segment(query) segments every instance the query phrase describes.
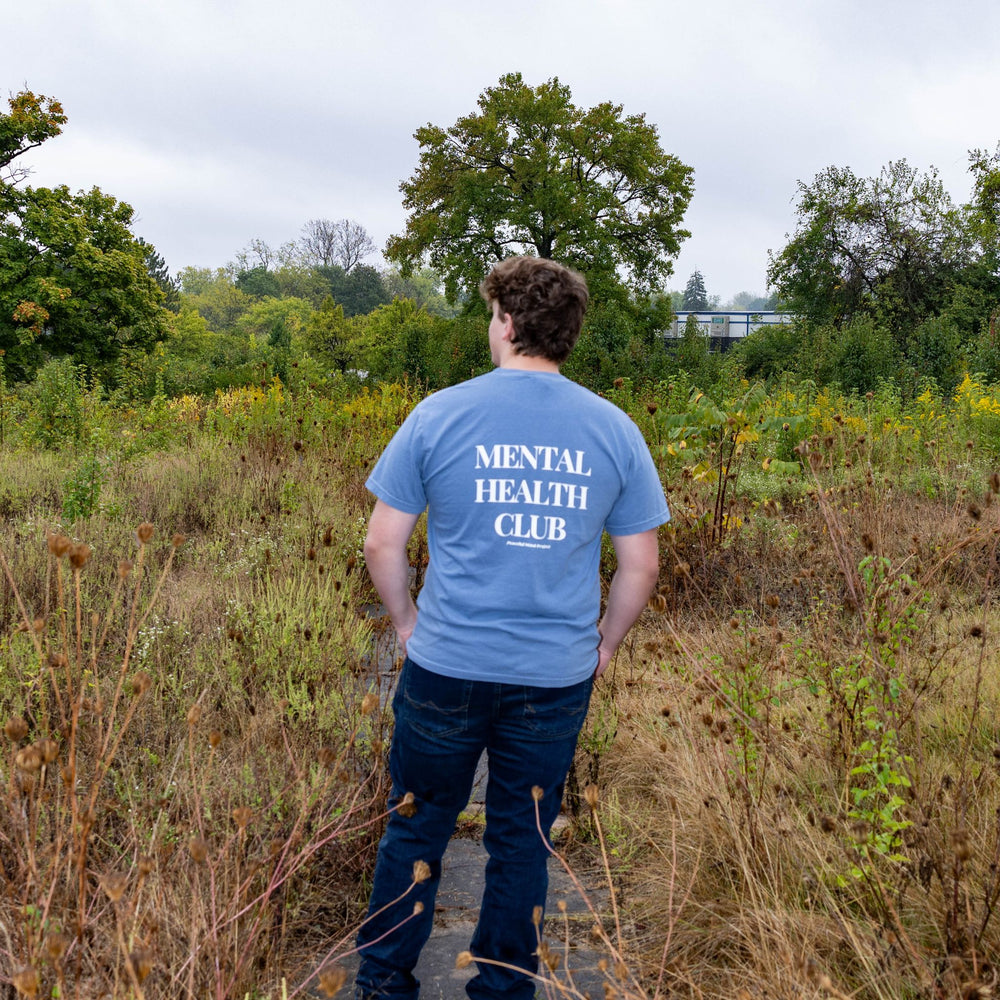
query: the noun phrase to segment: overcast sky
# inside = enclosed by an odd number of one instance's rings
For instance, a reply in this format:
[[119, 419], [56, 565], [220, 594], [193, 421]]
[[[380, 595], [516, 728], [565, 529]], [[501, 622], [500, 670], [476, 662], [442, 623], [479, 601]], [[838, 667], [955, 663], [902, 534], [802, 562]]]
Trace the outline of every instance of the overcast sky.
[[0, 97], [25, 88], [61, 100], [69, 119], [63, 134], [28, 155], [32, 184], [98, 187], [135, 207], [137, 233], [157, 247], [174, 273], [184, 266], [222, 266], [254, 237], [276, 245], [296, 238], [307, 219], [348, 217], [363, 223], [379, 246], [405, 225], [398, 185], [418, 164], [414, 129], [428, 122], [445, 127], [475, 108], [477, 96], [507, 72], [519, 71], [530, 85], [558, 76], [580, 107], [611, 100], [656, 125], [664, 148], [694, 168], [695, 193], [684, 223], [692, 233], [675, 264], [671, 287], [682, 288], [693, 269], [702, 270], [709, 293], [727, 299], [742, 290], [764, 293], [768, 250], [778, 250], [793, 227], [797, 185], [833, 163], [870, 177], [890, 160], [905, 158], [923, 171], [934, 165], [955, 201], [968, 199], [967, 151], [996, 147], [1000, 136], [1000, 5], [994, 0], [685, 0], [504, 0], [487, 4], [473, 0], [32, 0], [0, 0]]

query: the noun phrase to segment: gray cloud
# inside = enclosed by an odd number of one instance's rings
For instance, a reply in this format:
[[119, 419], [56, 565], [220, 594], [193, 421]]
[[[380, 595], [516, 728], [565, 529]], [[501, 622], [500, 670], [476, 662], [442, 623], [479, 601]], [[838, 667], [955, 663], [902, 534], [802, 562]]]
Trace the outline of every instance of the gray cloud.
[[1000, 135], [993, 111], [1000, 73], [994, 54], [1000, 11], [988, 0], [960, 3], [781, 0], [755, 5], [729, 0], [693, 4], [659, 0], [510, 0], [501, 7], [436, 0], [416, 4], [395, 0], [313, 0], [144, 3], [140, 0], [36, 0], [9, 13], [2, 80], [7, 91], [29, 88], [61, 99], [70, 119], [64, 134], [33, 153], [34, 183], [95, 184], [136, 207], [139, 232], [157, 245], [172, 267], [221, 265], [253, 236], [277, 243], [294, 238], [308, 218], [350, 216], [364, 223], [379, 244], [405, 222], [397, 185], [417, 164], [414, 129], [428, 121], [447, 126], [474, 108], [477, 95], [506, 72], [518, 70], [533, 84], [557, 75], [585, 106], [609, 99], [657, 124], [664, 146], [696, 169], [696, 194], [685, 224], [694, 233], [675, 265], [675, 288], [698, 266], [712, 292], [727, 297], [742, 289], [763, 291], [767, 249], [778, 249], [794, 223], [796, 185], [833, 162], [870, 175], [890, 160], [905, 157], [923, 170], [934, 163], [955, 200], [968, 197], [967, 148], [995, 145]]

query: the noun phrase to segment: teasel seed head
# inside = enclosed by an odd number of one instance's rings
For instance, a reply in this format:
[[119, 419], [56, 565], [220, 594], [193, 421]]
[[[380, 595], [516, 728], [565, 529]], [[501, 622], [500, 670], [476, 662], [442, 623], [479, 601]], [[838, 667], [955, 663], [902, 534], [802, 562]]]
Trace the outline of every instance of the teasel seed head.
[[15, 762], [18, 768], [30, 774], [37, 772], [43, 766], [43, 758], [41, 752], [38, 747], [34, 745], [30, 745], [19, 750], [15, 757]]
[[232, 815], [233, 819], [238, 829], [243, 830], [249, 825], [253, 817], [253, 810], [245, 806], [233, 808]]
[[210, 731], [208, 737], [208, 741], [211, 749], [216, 750], [222, 741], [222, 733], [216, 729]]
[[333, 997], [342, 989], [346, 982], [347, 978], [347, 972], [342, 966], [336, 965], [332, 965], [320, 970], [318, 977], [320, 989], [328, 997]]
[[378, 696], [372, 692], [368, 692], [364, 697], [361, 704], [361, 715], [368, 716], [375, 712], [378, 707], [379, 701]]
[[11, 981], [19, 994], [32, 1000], [38, 996], [40, 983], [37, 971], [31, 964], [24, 966], [12, 975]]
[[54, 964], [58, 964], [62, 959], [70, 943], [70, 939], [68, 935], [60, 933], [51, 933], [46, 936], [44, 944], [45, 953], [49, 960]]
[[405, 818], [410, 818], [416, 814], [417, 808], [415, 801], [415, 795], [411, 792], [406, 792], [403, 797], [396, 810], [398, 814]]
[[4, 732], [7, 738], [13, 743], [18, 743], [25, 738], [28, 732], [28, 725], [25, 719], [20, 716], [12, 716], [6, 723], [4, 727]]
[[137, 540], [140, 545], [145, 545], [149, 543], [153, 537], [155, 530], [154, 524], [148, 522], [143, 522], [136, 528], [136, 536]]
[[593, 783], [589, 783], [585, 788], [583, 793], [585, 801], [591, 812], [596, 812], [598, 808], [600, 796], [598, 786]]
[[119, 872], [112, 872], [104, 875], [100, 881], [101, 886], [108, 898], [114, 903], [118, 902], [124, 894], [128, 882], [128, 878], [127, 874]]
[[328, 526], [325, 530], [322, 539], [322, 545], [325, 547], [331, 547], [333, 540], [333, 535], [332, 526]]
[[52, 763], [57, 758], [59, 750], [59, 745], [53, 738], [43, 738], [37, 742], [36, 746], [41, 756], [43, 763], [47, 765]]
[[155, 870], [155, 860], [153, 856], [149, 855], [140, 855], [136, 865], [138, 873], [141, 877], [146, 877]]
[[198, 724], [202, 717], [202, 708], [200, 704], [196, 703], [191, 706], [187, 715], [187, 721], [189, 726], [192, 727]]
[[543, 907], [539, 905], [533, 906], [532, 917], [532, 924], [537, 928], [540, 926], [543, 918]]
[[209, 848], [208, 842], [202, 837], [196, 835], [190, 839], [188, 846], [189, 853], [194, 861], [198, 864], [203, 864], [207, 860]]
[[176, 533], [172, 536], [171, 543], [173, 548], [176, 549], [184, 545], [187, 540], [185, 535], [181, 533]]
[[413, 915], [418, 915], [423, 912], [425, 907], [423, 901], [415, 901], [413, 908]]
[[534, 785], [531, 790], [532, 799], [537, 802], [541, 800], [544, 796], [544, 792], [542, 788], [538, 785]]
[[89, 560], [92, 554], [92, 549], [87, 543], [81, 542], [72, 546], [69, 552], [69, 560], [70, 564], [74, 570], [80, 570]]
[[455, 967], [458, 970], [462, 970], [471, 965], [474, 960], [474, 958], [471, 952], [467, 950], [459, 953], [456, 958]]
[[140, 984], [146, 979], [152, 970], [154, 963], [153, 954], [151, 950], [147, 948], [137, 948], [130, 953], [130, 960], [137, 979]]
[[73, 543], [69, 537], [60, 534], [49, 533], [48, 538], [48, 546], [49, 552], [59, 559], [66, 555]]
[[422, 860], [416, 860], [413, 865], [413, 882], [416, 884], [421, 884], [431, 877], [431, 869], [427, 862]]
[[965, 828], [956, 828], [951, 835], [951, 842], [954, 853], [955, 859], [960, 862], [967, 862], [971, 857], [971, 849], [968, 832]]
[[146, 671], [139, 671], [132, 677], [132, 687], [134, 696], [138, 698], [145, 694], [151, 687], [153, 683], [151, 676]]

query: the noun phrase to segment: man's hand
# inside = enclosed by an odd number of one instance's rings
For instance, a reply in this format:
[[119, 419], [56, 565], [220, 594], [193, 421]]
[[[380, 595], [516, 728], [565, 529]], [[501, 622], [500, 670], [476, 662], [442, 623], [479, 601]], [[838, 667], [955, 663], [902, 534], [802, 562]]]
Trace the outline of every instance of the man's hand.
[[607, 668], [614, 656], [614, 652], [607, 651], [603, 646], [598, 646], [599, 661], [595, 673], [595, 678], [600, 677]]

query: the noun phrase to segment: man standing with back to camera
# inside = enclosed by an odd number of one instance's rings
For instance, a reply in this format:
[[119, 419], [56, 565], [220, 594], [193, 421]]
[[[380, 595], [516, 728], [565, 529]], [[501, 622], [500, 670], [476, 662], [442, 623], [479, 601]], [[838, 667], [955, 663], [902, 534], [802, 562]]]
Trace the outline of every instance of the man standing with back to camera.
[[[548, 833], [560, 810], [563, 786], [588, 707], [592, 687], [647, 601], [658, 575], [657, 527], [670, 518], [659, 477], [639, 430], [620, 409], [563, 377], [559, 371], [579, 336], [589, 294], [582, 276], [548, 259], [516, 257], [498, 263], [479, 288], [492, 310], [488, 339], [496, 370], [429, 396], [415, 408], [389, 444], [366, 484], [377, 498], [364, 547], [368, 568], [406, 654], [393, 703], [395, 726], [390, 754], [391, 806], [412, 793], [413, 807], [391, 813], [379, 850], [369, 915], [357, 938], [362, 961], [355, 981], [358, 1000], [380, 997], [416, 1000], [420, 984], [411, 973], [431, 930], [442, 857], [470, 793], [482, 749], [489, 755], [484, 843], [489, 855], [484, 895], [471, 947], [479, 972], [465, 986], [471, 1000], [532, 1000], [538, 936], [533, 914], [546, 900], [548, 852], [536, 825], [536, 796], [541, 829]], [[425, 508], [430, 559], [417, 605], [410, 596], [407, 542]], [[599, 553], [605, 529], [614, 543], [617, 566], [600, 623]], [[426, 862], [430, 875], [412, 887], [416, 862]]]

